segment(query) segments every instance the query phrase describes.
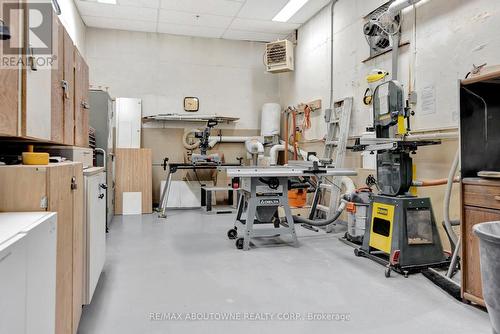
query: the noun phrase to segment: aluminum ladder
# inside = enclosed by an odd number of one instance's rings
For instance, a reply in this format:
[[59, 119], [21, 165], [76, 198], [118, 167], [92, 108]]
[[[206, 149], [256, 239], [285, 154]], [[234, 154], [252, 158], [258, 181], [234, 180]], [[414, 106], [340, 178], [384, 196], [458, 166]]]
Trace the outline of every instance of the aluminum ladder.
[[[325, 121], [327, 125], [327, 133], [325, 143], [325, 148], [323, 158], [324, 161], [331, 161], [334, 168], [343, 168], [347, 146], [353, 102], [353, 97], [348, 97], [334, 102], [334, 109], [325, 109]], [[341, 193], [341, 178], [335, 177], [331, 180], [325, 177], [319, 177], [309, 217], [309, 219], [314, 219], [326, 215], [327, 219], [331, 218], [334, 214], [339, 202]], [[325, 192], [330, 192], [330, 199], [328, 205], [319, 201], [325, 194]], [[334, 224], [327, 226], [326, 231], [331, 232]]]

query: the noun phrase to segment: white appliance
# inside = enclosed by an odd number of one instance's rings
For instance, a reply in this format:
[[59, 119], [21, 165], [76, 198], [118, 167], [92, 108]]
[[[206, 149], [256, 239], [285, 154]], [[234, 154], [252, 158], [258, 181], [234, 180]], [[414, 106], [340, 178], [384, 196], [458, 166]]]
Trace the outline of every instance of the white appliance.
[[141, 99], [133, 98], [116, 98], [115, 107], [116, 105], [116, 148], [141, 148], [141, 127], [142, 107], [142, 103]]
[[56, 261], [57, 225], [57, 218], [56, 213], [39, 212], [29, 212], [25, 213], [0, 213], [0, 333], [54, 334], [55, 330]]
[[85, 203], [86, 221], [84, 225], [84, 279], [83, 300], [84, 304], [90, 304], [105, 262], [106, 240], [106, 174], [103, 167], [92, 167], [84, 170], [85, 198]]
[[58, 156], [66, 158], [68, 160], [76, 162], [80, 162], [83, 164], [83, 168], [93, 167], [93, 149], [89, 148], [78, 147], [68, 146], [39, 146], [38, 151], [42, 151], [47, 152], [52, 156]]
[[292, 42], [288, 40], [281, 40], [273, 42], [266, 44], [265, 59], [266, 70], [272, 73], [276, 73], [289, 72], [294, 70], [294, 50]]

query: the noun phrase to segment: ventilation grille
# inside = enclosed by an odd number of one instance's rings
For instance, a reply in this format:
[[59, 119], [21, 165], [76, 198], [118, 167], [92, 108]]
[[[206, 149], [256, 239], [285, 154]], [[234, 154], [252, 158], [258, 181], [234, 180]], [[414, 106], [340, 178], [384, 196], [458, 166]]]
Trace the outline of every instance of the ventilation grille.
[[286, 59], [287, 55], [286, 44], [285, 42], [275, 42], [277, 43], [273, 43], [267, 44], [267, 64], [270, 65], [277, 65], [286, 64]]
[[[382, 23], [384, 23], [384, 13], [386, 13], [392, 1], [389, 1], [368, 14], [365, 18], [364, 32], [366, 40], [370, 47], [370, 58], [385, 52], [391, 47], [390, 42], [390, 36], [384, 31], [379, 27], [370, 23], [373, 21], [377, 21], [382, 20]], [[398, 15], [395, 19], [398, 23], [400, 19]]]

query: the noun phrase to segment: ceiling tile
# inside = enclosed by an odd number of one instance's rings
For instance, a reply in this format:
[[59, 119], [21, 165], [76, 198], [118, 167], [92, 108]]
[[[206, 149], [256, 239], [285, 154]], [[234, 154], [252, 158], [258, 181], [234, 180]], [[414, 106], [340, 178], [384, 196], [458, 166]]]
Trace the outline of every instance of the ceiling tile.
[[88, 2], [84, 1], [78, 1], [78, 8], [82, 16], [107, 17], [111, 18], [126, 19], [144, 21], [156, 21], [158, 9], [149, 8], [133, 7], [114, 5], [95, 3]]
[[167, 23], [163, 22], [159, 22], [157, 31], [160, 33], [165, 33], [179, 35], [184, 35], [204, 37], [219, 38], [224, 34], [225, 28], [205, 27], [200, 26], [184, 25]]
[[231, 17], [214, 15], [206, 14], [198, 14], [183, 12], [160, 9], [159, 22], [163, 22], [167, 23], [210, 27], [223, 28], [227, 28], [233, 19]]
[[108, 29], [127, 30], [131, 31], [156, 32], [156, 22], [148, 21], [141, 21], [125, 19], [108, 18], [87, 16], [82, 16], [83, 20], [87, 26]]
[[162, 0], [117, 0], [117, 4], [121, 6], [142, 7], [150, 8], [154, 8], [156, 9], [160, 7], [160, 1]]
[[226, 39], [240, 40], [255, 41], [268, 42], [285, 38], [287, 34], [275, 34], [259, 32], [254, 32], [238, 30], [230, 29], [224, 33], [222, 37]]
[[230, 16], [232, 17], [236, 15], [242, 6], [241, 2], [229, 0], [161, 0], [161, 8], [170, 10], [183, 11], [198, 14], [210, 14], [215, 15]]
[[260, 32], [274, 33], [283, 34], [288, 34], [299, 28], [301, 24], [296, 24], [276, 22], [271, 21], [257, 20], [244, 19], [240, 18], [236, 18], [231, 24], [230, 29], [249, 31]]
[[238, 14], [238, 17], [243, 18], [263, 20], [271, 20], [286, 4], [289, 0], [247, 0], [241, 10]]

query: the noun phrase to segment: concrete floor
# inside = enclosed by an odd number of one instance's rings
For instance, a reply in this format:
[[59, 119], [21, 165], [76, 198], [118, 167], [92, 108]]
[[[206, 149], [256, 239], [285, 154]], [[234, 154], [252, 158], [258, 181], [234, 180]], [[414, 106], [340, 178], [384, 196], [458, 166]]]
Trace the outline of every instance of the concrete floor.
[[[267, 240], [265, 247], [254, 248], [247, 252], [237, 250], [233, 242], [227, 239], [226, 232], [232, 225], [233, 215], [206, 215], [197, 210], [187, 211], [173, 211], [167, 221], [159, 220], [153, 215], [115, 217], [108, 235], [107, 261], [91, 305], [84, 307], [78, 334], [179, 333], [313, 333], [424, 333], [428, 334], [457, 333], [492, 333], [486, 312], [454, 300], [421, 275], [413, 275], [407, 279], [397, 274], [386, 280], [383, 267], [365, 258], [355, 258], [352, 248], [338, 241], [338, 235], [311, 232], [298, 226], [300, 248], [295, 248]], [[207, 321], [186, 320], [186, 313], [212, 313], [211, 317], [232, 316], [232, 321], [213, 320]], [[304, 320], [311, 312], [333, 317], [337, 314], [348, 314], [349, 320]], [[296, 314], [300, 320], [282, 320]], [[234, 320], [238, 318], [254, 317], [254, 320]], [[174, 320], [179, 312], [182, 320]]]

